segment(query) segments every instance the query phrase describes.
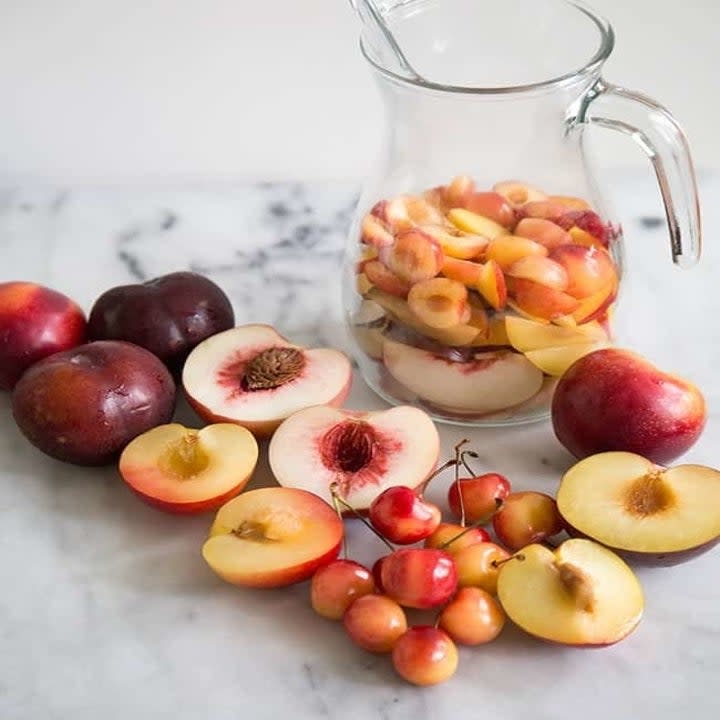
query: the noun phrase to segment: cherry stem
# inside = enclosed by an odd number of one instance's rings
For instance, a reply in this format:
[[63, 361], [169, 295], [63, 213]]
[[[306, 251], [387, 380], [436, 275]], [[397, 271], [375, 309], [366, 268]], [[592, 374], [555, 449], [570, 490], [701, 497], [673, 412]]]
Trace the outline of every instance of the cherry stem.
[[485, 522], [484, 518], [467, 526], [463, 526], [464, 528], [461, 532], [451, 538], [440, 545], [437, 549], [443, 550], [457, 540], [476, 528], [481, 527]]
[[[333, 488], [331, 488], [331, 494], [333, 506], [341, 522], [343, 521], [342, 511], [340, 507], [339, 500], [337, 495]], [[343, 529], [342, 549], [342, 553], [343, 559], [347, 559], [348, 553], [347, 533]]]
[[339, 494], [337, 490], [338, 486], [338, 483], [334, 483], [330, 486], [330, 490], [334, 504], [337, 503], [348, 510], [359, 519], [370, 530], [393, 552], [395, 551], [395, 547], [364, 517], [351, 505], [343, 498]]
[[476, 473], [468, 464], [466, 460], [466, 456], [476, 459], [479, 457], [477, 453], [473, 451], [465, 451], [460, 454], [459, 461], [468, 472], [471, 476], [475, 477]]
[[422, 497], [425, 491], [432, 480], [450, 467], [454, 466], [457, 467], [457, 458], [448, 461], [438, 468], [425, 480], [417, 487], [416, 492], [419, 497]]
[[463, 494], [459, 477], [459, 465], [462, 461], [463, 465], [465, 452], [461, 452], [460, 449], [470, 441], [466, 438], [454, 446], [455, 458], [455, 466], [454, 481], [457, 488], [460, 507], [460, 525], [465, 528], [466, 518]]
[[492, 567], [497, 568], [506, 563], [510, 561], [515, 559], [521, 562], [525, 560], [525, 556], [521, 553], [517, 553], [505, 559], [501, 560], [493, 560], [491, 563]]

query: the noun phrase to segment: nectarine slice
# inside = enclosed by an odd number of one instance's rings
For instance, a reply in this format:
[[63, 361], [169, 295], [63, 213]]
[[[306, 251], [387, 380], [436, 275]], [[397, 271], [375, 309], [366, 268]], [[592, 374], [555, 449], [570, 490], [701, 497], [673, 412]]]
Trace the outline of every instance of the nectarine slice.
[[534, 241], [527, 238], [522, 238], [517, 236], [507, 235], [498, 238], [491, 242], [487, 249], [486, 254], [486, 259], [496, 261], [504, 272], [518, 260], [524, 257], [533, 255], [546, 256], [549, 250], [544, 246]]
[[512, 291], [515, 301], [520, 308], [531, 316], [551, 320], [556, 317], [573, 313], [580, 305], [579, 301], [568, 294], [526, 279], [513, 278]]
[[501, 566], [497, 586], [500, 603], [510, 619], [527, 632], [542, 639], [563, 644], [579, 646], [604, 646], [620, 641], [636, 628], [642, 617], [644, 606], [644, 597], [638, 578], [622, 559], [603, 546], [586, 539], [569, 539], [553, 551], [540, 544], [530, 544]]
[[529, 319], [507, 315], [505, 319], [506, 332], [512, 346], [520, 352], [524, 352], [554, 347], [595, 342], [602, 342], [607, 340], [606, 333], [598, 323], [589, 323], [585, 325], [576, 327], [565, 327], [535, 322]]
[[608, 342], [586, 342], [554, 347], [547, 347], [525, 352], [525, 357], [545, 373], [555, 377], [561, 376], [579, 359], [590, 353], [608, 346]]
[[412, 284], [419, 281], [435, 277], [441, 270], [444, 256], [439, 244], [435, 238], [417, 227], [397, 233], [393, 246], [382, 248], [380, 258], [391, 271], [405, 282]]
[[398, 406], [387, 410], [361, 412], [322, 407], [309, 408], [294, 414], [279, 427], [272, 439], [269, 448], [270, 465], [277, 480], [282, 486], [301, 488], [315, 493], [331, 502], [331, 486], [336, 483], [339, 494], [356, 509], [365, 510], [383, 490], [393, 485], [418, 486], [432, 471], [439, 455], [439, 435], [430, 417], [420, 409], [404, 406]]
[[199, 415], [208, 422], [232, 422], [246, 427], [258, 435], [268, 435], [287, 417], [298, 410], [315, 405], [341, 405], [349, 391], [352, 375], [350, 362], [344, 354], [334, 349], [309, 349], [290, 343], [269, 325], [245, 325], [214, 335], [201, 343], [190, 353], [184, 366], [182, 380], [188, 401]]
[[300, 489], [271, 487], [249, 491], [231, 500], [220, 508], [202, 550], [203, 557], [214, 572], [229, 583], [243, 586], [265, 588], [285, 586], [308, 579], [317, 569], [337, 557], [343, 538], [343, 523], [333, 508], [315, 494]]
[[564, 519], [574, 530], [618, 551], [626, 551], [636, 558], [670, 564], [685, 560], [710, 548], [720, 540], [720, 471], [705, 466], [689, 464], [663, 468], [634, 453], [613, 451], [593, 455], [578, 462], [563, 476], [557, 495], [558, 508]]
[[213, 424], [198, 430], [187, 428], [180, 424], [174, 423], [159, 426], [143, 433], [128, 444], [120, 456], [119, 465], [120, 474], [133, 491], [151, 505], [170, 512], [187, 514], [216, 509], [243, 489], [254, 471], [258, 457], [258, 445], [253, 435], [246, 429], [234, 424]]
[[548, 196], [539, 189], [528, 184], [514, 180], [497, 182], [493, 187], [493, 191], [503, 196], [515, 207], [521, 206], [528, 202], [545, 200]]
[[586, 247], [574, 245], [563, 245], [554, 249], [550, 254], [550, 258], [561, 265], [566, 271], [568, 280], [566, 293], [578, 299], [589, 297], [617, 280], [616, 270], [612, 259], [606, 250], [593, 247]]
[[437, 241], [445, 255], [455, 258], [462, 259], [469, 259], [477, 257], [488, 245], [488, 239], [482, 236], [467, 233], [463, 233], [453, 228], [423, 225], [419, 228]]
[[528, 399], [540, 389], [543, 381], [542, 373], [522, 355], [505, 350], [478, 353], [473, 360], [466, 362], [454, 362], [423, 350], [387, 339], [383, 347], [383, 361], [390, 374], [400, 383], [420, 397], [440, 407], [467, 413], [483, 414], [510, 407]]
[[406, 298], [411, 288], [411, 284], [402, 279], [387, 268], [383, 263], [376, 260], [372, 260], [365, 263], [363, 267], [364, 273], [370, 283], [375, 286], [386, 292], [401, 298]]
[[537, 255], [525, 255], [514, 262], [506, 269], [506, 274], [510, 277], [527, 279], [537, 283], [563, 292], [568, 286], [568, 275], [564, 267], [550, 258]]
[[448, 212], [448, 220], [459, 230], [481, 236], [491, 241], [497, 237], [504, 235], [509, 235], [509, 230], [491, 219], [485, 217], [461, 208], [454, 208]]
[[571, 234], [550, 220], [539, 218], [528, 218], [521, 219], [515, 228], [514, 233], [515, 236], [527, 238], [544, 245], [548, 250], [552, 250], [557, 247], [574, 242]]
[[507, 286], [505, 277], [499, 264], [495, 260], [489, 259], [482, 267], [477, 286], [477, 289], [490, 306], [496, 310], [501, 310], [505, 307], [507, 300]]
[[416, 283], [411, 289], [408, 298], [408, 304], [412, 312], [424, 323], [434, 328], [450, 328], [466, 322], [469, 318], [470, 314], [467, 289], [462, 283], [451, 279], [438, 277]]

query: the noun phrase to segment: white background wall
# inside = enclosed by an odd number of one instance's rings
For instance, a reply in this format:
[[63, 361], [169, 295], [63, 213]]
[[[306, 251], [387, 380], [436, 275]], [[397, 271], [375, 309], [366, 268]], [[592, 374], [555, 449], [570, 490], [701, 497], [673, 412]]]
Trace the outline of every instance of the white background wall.
[[[357, 25], [347, 0], [0, 0], [0, 176], [27, 176], [76, 181], [212, 177], [360, 177], [369, 167], [380, 130], [379, 102], [357, 47]], [[717, 123], [720, 88], [720, 4], [715, 0], [590, 0], [596, 9], [613, 20], [618, 42], [605, 74], [610, 80], [649, 92], [670, 107], [687, 130], [699, 167], [720, 167]], [[643, 158], [623, 142], [607, 141], [606, 162], [610, 165], [643, 164]]]

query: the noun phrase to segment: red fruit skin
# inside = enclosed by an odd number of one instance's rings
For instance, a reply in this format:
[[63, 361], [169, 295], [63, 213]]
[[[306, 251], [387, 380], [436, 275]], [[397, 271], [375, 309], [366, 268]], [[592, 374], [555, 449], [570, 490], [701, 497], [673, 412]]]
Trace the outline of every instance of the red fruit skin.
[[402, 606], [421, 609], [428, 609], [442, 605], [452, 597], [457, 589], [458, 575], [454, 560], [448, 553], [435, 549], [406, 548], [398, 550], [385, 557], [381, 566], [381, 584], [384, 592]]
[[143, 283], [114, 287], [98, 297], [91, 310], [88, 323], [88, 332], [91, 340], [125, 340], [145, 348], [161, 359], [174, 372], [178, 372], [190, 351], [205, 338], [234, 327], [234, 312], [229, 299], [217, 285], [204, 276], [190, 272], [175, 272]]
[[658, 464], [668, 464], [688, 450], [696, 441], [704, 429], [707, 413], [704, 399], [698, 388], [683, 379], [663, 373], [637, 354], [617, 348], [608, 348], [593, 352], [574, 363], [561, 378], [554, 392], [551, 408], [552, 422], [556, 437], [578, 459], [606, 451], [625, 451], [637, 453]]
[[36, 363], [21, 377], [12, 394], [13, 415], [20, 430], [31, 443], [50, 456], [63, 461], [81, 465], [102, 465], [114, 461], [118, 453], [136, 436], [155, 426], [169, 422], [173, 414], [175, 402], [175, 384], [166, 367], [153, 354], [133, 344], [117, 341], [99, 341], [55, 354]]
[[490, 518], [504, 499], [509, 495], [511, 487], [509, 480], [499, 473], [485, 473], [485, 474], [470, 478], [460, 478], [457, 482], [453, 482], [448, 491], [448, 503], [453, 514], [460, 520], [462, 514], [459, 491], [461, 488], [466, 522], [473, 523]]
[[374, 563], [371, 569], [371, 573], [373, 577], [375, 583], [376, 589], [378, 593], [385, 593], [382, 583], [382, 566], [386, 556], [380, 556]]
[[575, 226], [587, 232], [598, 240], [606, 247], [608, 246], [610, 237], [610, 229], [594, 211], [588, 210], [571, 210], [564, 214], [555, 222], [566, 231]]
[[34, 283], [17, 281], [0, 284], [0, 390], [12, 390], [24, 371], [38, 361], [54, 353], [70, 349], [86, 341], [86, 319], [80, 307], [68, 297], [56, 291]]
[[238, 495], [244, 488], [247, 482], [243, 481], [242, 483], [222, 494], [205, 500], [189, 503], [175, 503], [156, 498], [145, 494], [135, 487], [129, 486], [130, 490], [139, 498], [149, 505], [159, 510], [175, 515], [194, 515], [217, 510], [227, 502]]
[[369, 518], [375, 528], [391, 542], [404, 545], [413, 544], [430, 536], [440, 524], [441, 518], [440, 510], [435, 506], [424, 501], [412, 488], [404, 486], [394, 486], [385, 490], [374, 500], [369, 509]]

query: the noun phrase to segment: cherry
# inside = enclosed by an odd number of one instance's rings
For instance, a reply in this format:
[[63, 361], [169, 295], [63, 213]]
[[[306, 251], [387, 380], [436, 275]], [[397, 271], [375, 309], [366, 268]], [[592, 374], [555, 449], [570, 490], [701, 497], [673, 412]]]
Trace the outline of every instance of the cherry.
[[369, 594], [359, 598], [352, 603], [343, 616], [343, 624], [350, 638], [360, 647], [370, 652], [379, 653], [391, 652], [397, 640], [407, 630], [407, 622], [404, 611], [397, 602], [383, 595]]
[[510, 494], [511, 486], [509, 480], [503, 475], [492, 472], [471, 477], [458, 479], [450, 485], [448, 492], [448, 502], [451, 510], [455, 516], [461, 519], [463, 508], [465, 520], [471, 523], [489, 521], [503, 501]]
[[371, 572], [364, 566], [354, 561], [346, 559], [337, 559], [318, 569], [313, 576], [311, 582], [311, 605], [318, 614], [328, 619], [337, 620], [341, 619], [352, 602], [359, 597], [371, 593], [375, 590], [375, 584]]
[[393, 486], [382, 492], [372, 503], [369, 510], [369, 517], [374, 527], [392, 542], [404, 545], [413, 544], [428, 537], [436, 530], [441, 520], [441, 513], [439, 508], [435, 505], [426, 501], [411, 488], [404, 486]]
[[505, 614], [497, 601], [486, 591], [477, 587], [466, 587], [460, 589], [454, 598], [445, 607], [439, 615], [438, 622], [439, 627], [446, 631], [455, 642], [467, 645], [478, 645], [492, 641], [498, 636], [505, 624]]
[[458, 575], [455, 563], [451, 555], [439, 549], [415, 548], [406, 548], [395, 551], [384, 558], [380, 566], [381, 581], [384, 592], [405, 607], [424, 609], [436, 607], [448, 601], [456, 591], [458, 583]]
[[453, 641], [445, 631], [437, 627], [419, 625], [411, 627], [397, 641], [392, 653], [392, 661], [397, 672], [408, 682], [421, 686], [437, 684], [448, 679], [455, 673], [458, 663], [458, 651]]

